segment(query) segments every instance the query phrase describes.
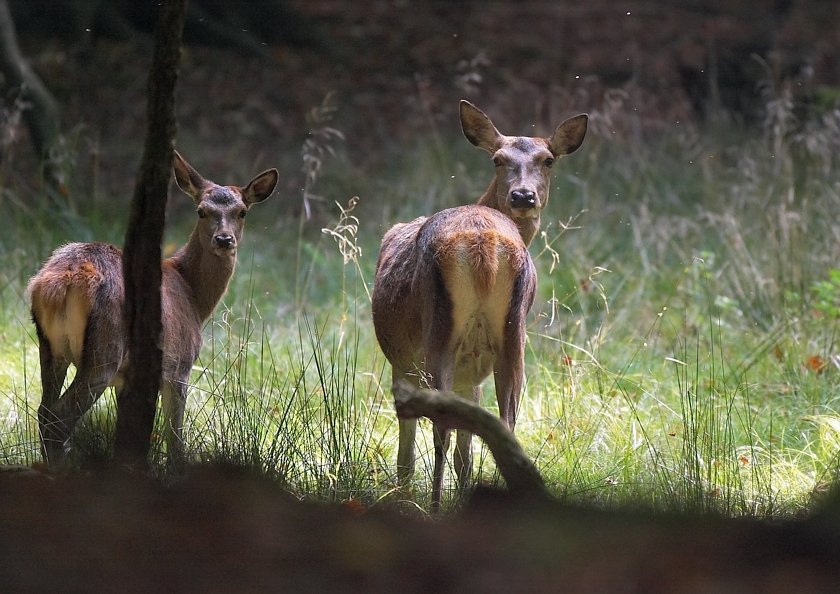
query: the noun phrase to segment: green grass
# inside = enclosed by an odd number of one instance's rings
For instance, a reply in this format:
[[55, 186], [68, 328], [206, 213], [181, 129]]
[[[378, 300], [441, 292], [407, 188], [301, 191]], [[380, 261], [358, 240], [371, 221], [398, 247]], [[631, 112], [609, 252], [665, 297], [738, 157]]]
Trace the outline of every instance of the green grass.
[[[663, 511], [712, 511], [731, 515], [778, 516], [799, 513], [834, 478], [840, 446], [838, 323], [840, 316], [840, 244], [835, 214], [840, 204], [839, 141], [806, 121], [806, 134], [769, 127], [766, 131], [694, 130], [683, 124], [627, 140], [593, 130], [580, 152], [559, 164], [540, 236], [531, 247], [540, 275], [538, 296], [529, 319], [526, 376], [517, 434], [559, 499], [582, 504], [643, 507]], [[390, 369], [374, 340], [368, 294], [380, 238], [388, 225], [478, 196], [491, 175], [491, 165], [457, 136], [396, 154], [387, 171], [362, 173], [327, 149], [316, 153], [322, 161], [307, 183], [307, 192], [325, 197], [310, 221], [279, 214], [281, 201], [300, 201], [285, 195], [257, 208], [249, 218], [236, 279], [205, 330], [205, 345], [194, 372], [187, 417], [187, 449], [195, 460], [240, 466], [275, 479], [297, 496], [329, 501], [358, 500], [370, 505], [403, 497], [394, 490], [397, 431], [390, 393]], [[0, 361], [0, 462], [29, 464], [39, 459], [35, 413], [39, 399], [38, 356], [24, 296], [26, 279], [54, 245], [71, 238], [121, 241], [121, 231], [91, 215], [56, 223], [34, 210], [15, 214], [15, 225], [0, 241]], [[81, 465], [107, 460], [113, 431], [113, 396], [102, 400], [76, 434], [76, 461]], [[413, 500], [428, 506], [432, 455], [430, 427], [423, 423]], [[476, 480], [498, 481], [490, 455], [478, 450]], [[176, 215], [167, 233], [168, 243], [185, 239], [191, 220]], [[163, 474], [165, 453], [156, 434], [152, 460]], [[482, 403], [495, 410], [492, 382], [486, 383]]]

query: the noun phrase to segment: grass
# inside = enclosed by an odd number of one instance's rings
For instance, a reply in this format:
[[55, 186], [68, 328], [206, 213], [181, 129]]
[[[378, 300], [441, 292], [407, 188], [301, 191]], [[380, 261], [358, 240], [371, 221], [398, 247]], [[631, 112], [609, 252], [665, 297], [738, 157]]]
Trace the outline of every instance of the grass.
[[[527, 382], [516, 433], [560, 500], [610, 507], [637, 506], [663, 511], [712, 511], [729, 515], [773, 516], [799, 514], [834, 478], [840, 446], [838, 323], [840, 316], [840, 244], [836, 222], [840, 183], [837, 166], [839, 140], [810, 120], [796, 127], [775, 113], [762, 130], [693, 129], [688, 125], [663, 126], [649, 136], [621, 138], [599, 128], [596, 111], [590, 136], [579, 153], [559, 164], [541, 234], [531, 247], [540, 275], [539, 292], [529, 322], [526, 368]], [[369, 291], [379, 240], [388, 225], [479, 195], [492, 168], [460, 138], [444, 136], [410, 151], [404, 146], [382, 174], [360, 175], [341, 157], [340, 132], [320, 135], [330, 146], [309, 146], [304, 197], [313, 218], [279, 217], [269, 202], [249, 219], [238, 271], [225, 300], [205, 329], [205, 345], [193, 375], [186, 429], [187, 449], [196, 460], [244, 467], [277, 480], [298, 497], [370, 504], [402, 498], [394, 489], [397, 430], [390, 394], [390, 368], [376, 345], [370, 318]], [[35, 413], [39, 398], [37, 350], [24, 298], [25, 281], [53, 246], [72, 237], [121, 241], [120, 231], [88, 216], [49, 226], [37, 211], [17, 212], [13, 230], [0, 239], [0, 361], [0, 462], [30, 464], [38, 459]], [[113, 397], [103, 399], [76, 434], [78, 464], [107, 460], [113, 428]], [[430, 427], [422, 423], [413, 499], [422, 507], [428, 505], [432, 454]], [[477, 451], [475, 480], [498, 481], [492, 459], [484, 449]], [[191, 221], [176, 218], [166, 236], [176, 243], [186, 236]], [[152, 460], [163, 474], [165, 453], [157, 438]], [[488, 381], [482, 403], [495, 410], [492, 384]], [[317, 122], [331, 131], [328, 108]], [[837, 111], [818, 116], [836, 123]]]

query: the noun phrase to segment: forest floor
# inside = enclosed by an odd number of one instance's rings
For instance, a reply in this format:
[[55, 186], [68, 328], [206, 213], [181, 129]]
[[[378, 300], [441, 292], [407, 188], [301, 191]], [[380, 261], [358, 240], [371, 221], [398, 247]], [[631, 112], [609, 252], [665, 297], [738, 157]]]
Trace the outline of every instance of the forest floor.
[[513, 500], [497, 492], [479, 492], [459, 513], [432, 520], [384, 508], [374, 510], [300, 502], [280, 491], [276, 485], [229, 472], [197, 468], [177, 485], [166, 487], [138, 475], [126, 474], [51, 476], [25, 469], [0, 473], [0, 583], [5, 592], [175, 591], [194, 592], [466, 592], [687, 593], [710, 592], [768, 593], [777, 592], [835, 592], [840, 576], [834, 553], [840, 545], [840, 520], [831, 514], [797, 522], [771, 523], [710, 517], [652, 517], [632, 512], [616, 513]]

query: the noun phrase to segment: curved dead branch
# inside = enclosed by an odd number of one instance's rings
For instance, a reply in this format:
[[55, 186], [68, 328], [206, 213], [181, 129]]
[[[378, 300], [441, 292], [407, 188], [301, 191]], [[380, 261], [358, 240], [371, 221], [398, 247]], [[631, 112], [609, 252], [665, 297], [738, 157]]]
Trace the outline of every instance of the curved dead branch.
[[478, 405], [463, 399], [452, 393], [420, 389], [400, 380], [394, 387], [395, 404], [397, 415], [403, 418], [427, 417], [435, 423], [440, 424], [452, 429], [462, 429], [477, 435], [486, 443], [494, 458], [497, 466], [512, 494], [520, 496], [548, 498], [548, 494], [545, 485], [539, 472], [514, 436], [501, 421], [498, 417]]

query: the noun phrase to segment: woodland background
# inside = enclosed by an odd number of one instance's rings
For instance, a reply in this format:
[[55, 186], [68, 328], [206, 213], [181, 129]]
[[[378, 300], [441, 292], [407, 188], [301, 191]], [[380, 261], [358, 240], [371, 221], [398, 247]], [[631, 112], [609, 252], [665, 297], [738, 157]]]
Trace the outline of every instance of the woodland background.
[[[187, 154], [200, 149], [211, 165], [224, 167], [235, 153], [238, 162], [279, 165], [289, 192], [296, 192], [302, 181], [293, 174], [300, 164], [290, 161], [312, 126], [306, 114], [331, 93], [337, 109], [331, 124], [346, 135], [346, 156], [360, 177], [433, 135], [457, 129], [457, 100], [465, 97], [483, 108], [505, 130], [532, 124], [545, 132], [563, 114], [582, 111], [603, 113], [605, 120], [593, 122], [621, 141], [673, 126], [723, 117], [752, 124], [761, 120], [766, 103], [761, 91], [769, 84], [788, 84], [801, 107], [831, 105], [840, 73], [836, 3], [826, 0], [737, 0], [545, 2], [366, 2], [261, 0], [249, 3], [195, 0], [189, 4], [178, 96], [179, 145]], [[64, 144], [69, 196], [74, 203], [117, 194], [126, 187], [125, 165], [139, 161], [138, 137], [144, 122], [146, 73], [150, 57], [151, 5], [127, 0], [12, 0], [10, 4], [24, 54], [58, 102]], [[27, 141], [13, 89], [6, 89], [2, 166], [24, 190], [38, 180], [31, 155], [20, 147]], [[629, 103], [637, 116], [632, 122], [609, 118]]]
[[[210, 324], [192, 390], [188, 447], [200, 465], [186, 478], [165, 476], [161, 446], [152, 447], [152, 476], [102, 474], [113, 430], [113, 401], [105, 397], [73, 440], [79, 472], [54, 477], [41, 471], [33, 420], [39, 395], [37, 352], [25, 302], [25, 282], [54, 246], [68, 240], [122, 241], [143, 139], [154, 3], [129, 0], [9, 0], [21, 53], [56, 102], [41, 151], [29, 125], [36, 110], [2, 63], [0, 118], [0, 199], [9, 224], [0, 238], [0, 457], [9, 468], [0, 473], [0, 579], [10, 590], [194, 589], [204, 591], [558, 591], [835, 591], [840, 533], [832, 489], [840, 455], [838, 323], [840, 319], [840, 189], [840, 5], [830, 0], [699, 0], [508, 2], [190, 0], [177, 94], [178, 148], [204, 175], [221, 183], [244, 181], [263, 168], [278, 167], [282, 181], [274, 199], [250, 213], [237, 276]], [[565, 116], [588, 111], [590, 130], [583, 148], [558, 166], [544, 235], [532, 247], [542, 283], [529, 326], [528, 387], [517, 433], [558, 501], [530, 506], [482, 488], [467, 504], [449, 490], [448, 515], [431, 522], [425, 513], [429, 473], [418, 472], [413, 500], [395, 494], [392, 477], [396, 436], [388, 369], [371, 333], [367, 295], [379, 239], [392, 223], [472, 200], [490, 180], [488, 160], [462, 139], [456, 111], [462, 97], [481, 107], [504, 133], [547, 135]], [[165, 250], [179, 246], [193, 222], [190, 202], [171, 190]], [[475, 482], [500, 485], [487, 452], [480, 454]], [[428, 439], [419, 464], [429, 465]]]

